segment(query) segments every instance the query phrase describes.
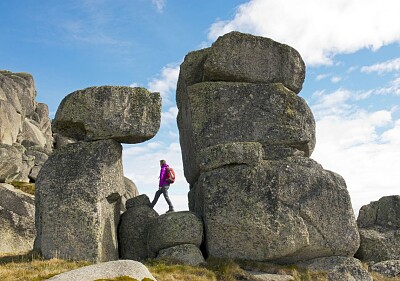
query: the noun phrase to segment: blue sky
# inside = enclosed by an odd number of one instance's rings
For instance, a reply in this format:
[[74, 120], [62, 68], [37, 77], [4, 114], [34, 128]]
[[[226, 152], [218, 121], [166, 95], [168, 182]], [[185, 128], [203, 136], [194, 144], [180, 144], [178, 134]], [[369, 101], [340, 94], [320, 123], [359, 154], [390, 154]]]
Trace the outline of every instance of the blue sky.
[[[176, 169], [178, 180], [169, 191], [178, 211], [187, 209], [188, 185], [184, 179], [176, 120], [175, 92], [180, 63], [188, 52], [209, 46], [219, 36], [233, 30], [264, 36], [297, 48], [307, 65], [305, 84], [299, 95], [306, 99], [314, 114], [317, 126], [317, 145], [312, 157], [325, 168], [341, 174], [346, 181], [355, 212], [363, 205], [387, 195], [400, 194], [400, 22], [398, 18], [399, 0], [332, 0], [328, 1], [310, 0], [241, 0], [188, 1], [184, 0], [87, 0], [52, 1], [5, 0], [0, 2], [0, 69], [32, 73], [38, 93], [37, 100], [48, 104], [52, 118], [62, 99], [71, 92], [91, 86], [110, 85], [141, 86], [160, 92], [163, 98], [162, 126], [156, 137], [142, 144], [123, 146], [124, 173], [136, 183], [140, 192], [152, 197], [157, 187], [158, 159], [165, 159]], [[161, 197], [155, 209], [162, 213], [168, 208]]]

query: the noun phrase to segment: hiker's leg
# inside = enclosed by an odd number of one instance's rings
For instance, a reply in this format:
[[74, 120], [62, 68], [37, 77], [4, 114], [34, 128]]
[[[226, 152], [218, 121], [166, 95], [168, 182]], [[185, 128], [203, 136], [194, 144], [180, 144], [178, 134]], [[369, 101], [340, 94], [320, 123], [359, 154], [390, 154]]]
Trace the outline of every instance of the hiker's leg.
[[154, 198], [150, 205], [151, 208], [153, 208], [157, 202], [162, 192], [160, 188], [155, 194]]
[[169, 210], [174, 210], [174, 208], [168, 194], [169, 185], [166, 185], [161, 188], [161, 189], [165, 199], [169, 207]]

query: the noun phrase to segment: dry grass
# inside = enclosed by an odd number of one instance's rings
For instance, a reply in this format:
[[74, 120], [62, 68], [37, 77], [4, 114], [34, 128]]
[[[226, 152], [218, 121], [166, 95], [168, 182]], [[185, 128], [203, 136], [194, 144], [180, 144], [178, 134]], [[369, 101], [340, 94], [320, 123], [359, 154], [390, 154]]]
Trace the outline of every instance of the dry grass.
[[[238, 280], [249, 281], [254, 281], [256, 278], [246, 271], [259, 271], [274, 274], [283, 274], [293, 276], [295, 281], [326, 281], [326, 274], [321, 272], [311, 272], [304, 269], [291, 266], [284, 266], [266, 263], [245, 261], [235, 261], [228, 259], [209, 258], [206, 263], [198, 266], [183, 265], [171, 259], [155, 260], [148, 260], [145, 264], [153, 275], [159, 281], [234, 281]], [[91, 263], [84, 261], [75, 262], [57, 259], [45, 260], [39, 256], [30, 252], [25, 254], [15, 255], [0, 254], [0, 281], [23, 281], [21, 280], [37, 281], [44, 280], [60, 273], [88, 265]], [[388, 278], [376, 273], [371, 273], [374, 281], [400, 281], [400, 277]], [[100, 279], [95, 281], [136, 281], [135, 279], [125, 276], [112, 279]]]
[[196, 266], [182, 265], [171, 259], [160, 259], [158, 260], [148, 260], [145, 264], [153, 275], [158, 281], [217, 281], [216, 274], [212, 271], [208, 269], [203, 266]]
[[372, 272], [371, 274], [373, 278], [374, 281], [400, 281], [400, 277], [390, 277], [392, 278], [387, 277], [375, 272]]
[[85, 261], [73, 262], [58, 259], [44, 260], [39, 256], [32, 253], [26, 253], [28, 254], [14, 255], [10, 255], [4, 254], [0, 255], [0, 280], [5, 281], [35, 281], [44, 280], [60, 273], [91, 264]]
[[14, 181], [9, 184], [13, 185], [16, 189], [18, 189], [26, 193], [33, 195], [35, 195], [35, 183], [31, 183], [16, 181]]

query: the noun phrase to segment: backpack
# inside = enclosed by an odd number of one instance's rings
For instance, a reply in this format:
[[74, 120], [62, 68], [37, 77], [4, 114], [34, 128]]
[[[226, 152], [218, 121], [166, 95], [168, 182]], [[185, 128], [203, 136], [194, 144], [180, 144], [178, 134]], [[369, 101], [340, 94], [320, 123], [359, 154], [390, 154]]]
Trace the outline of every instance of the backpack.
[[167, 169], [167, 174], [166, 181], [170, 183], [170, 184], [174, 183], [175, 179], [175, 172], [173, 168], [169, 167]]

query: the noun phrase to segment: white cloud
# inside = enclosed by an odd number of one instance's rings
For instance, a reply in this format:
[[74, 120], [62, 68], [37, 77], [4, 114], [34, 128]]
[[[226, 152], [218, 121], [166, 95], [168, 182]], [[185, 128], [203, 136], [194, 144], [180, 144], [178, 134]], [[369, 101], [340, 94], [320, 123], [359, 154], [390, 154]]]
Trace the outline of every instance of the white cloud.
[[318, 81], [322, 80], [330, 76], [330, 74], [320, 74], [316, 76], [315, 80]]
[[[330, 94], [321, 92], [314, 96], [315, 100], [311, 106], [316, 118], [316, 136], [317, 144], [312, 158], [322, 164], [325, 169], [331, 170], [341, 175], [346, 181], [353, 205], [354, 211], [358, 212], [361, 206], [377, 200], [382, 196], [399, 194], [399, 188], [400, 176], [397, 163], [400, 156], [400, 120], [393, 120], [394, 109], [390, 109], [375, 111], [367, 111], [358, 107], [355, 103], [358, 94], [345, 90], [340, 90]], [[329, 112], [323, 111], [330, 108]]]
[[237, 8], [236, 13], [232, 20], [215, 22], [210, 28], [208, 37], [212, 42], [219, 36], [233, 30], [255, 34], [268, 37], [291, 46], [298, 50], [308, 65], [331, 64], [333, 56], [340, 53], [351, 53], [363, 48], [379, 49], [380, 47], [400, 40], [400, 24], [396, 24], [400, 7], [400, 2], [396, 0], [384, 0], [380, 1], [372, 0], [336, 0], [326, 1], [306, 0], [302, 1], [292, 0], [281, 1], [277, 0], [266, 1], [262, 0], [250, 0], [249, 2], [241, 5]]
[[369, 73], [373, 72], [377, 72], [380, 74], [387, 72], [400, 71], [400, 58], [398, 58], [390, 60], [380, 63], [369, 66], [365, 66], [361, 68], [361, 72]]
[[163, 125], [168, 126], [172, 125], [172, 124], [176, 126], [176, 120], [178, 112], [178, 109], [175, 105], [174, 107], [170, 107], [167, 112], [162, 112], [161, 121], [162, 127]]
[[161, 74], [157, 78], [153, 78], [148, 84], [148, 89], [153, 92], [160, 92], [163, 99], [163, 104], [171, 104], [174, 100], [176, 87], [179, 74], [180, 67], [175, 65], [168, 65], [161, 70]]
[[162, 13], [164, 9], [166, 4], [165, 1], [166, 0], [151, 0], [152, 3], [157, 10], [158, 12]]
[[388, 130], [382, 134], [382, 140], [391, 144], [399, 146], [400, 144], [400, 120], [397, 120], [394, 127], [392, 129]]
[[388, 87], [386, 87], [380, 88], [375, 91], [376, 94], [380, 94], [387, 95], [385, 94], [400, 96], [400, 76], [396, 78], [389, 83]]
[[341, 81], [342, 79], [342, 78], [338, 76], [334, 76], [332, 77], [331, 78], [331, 82], [333, 83], [337, 83]]

